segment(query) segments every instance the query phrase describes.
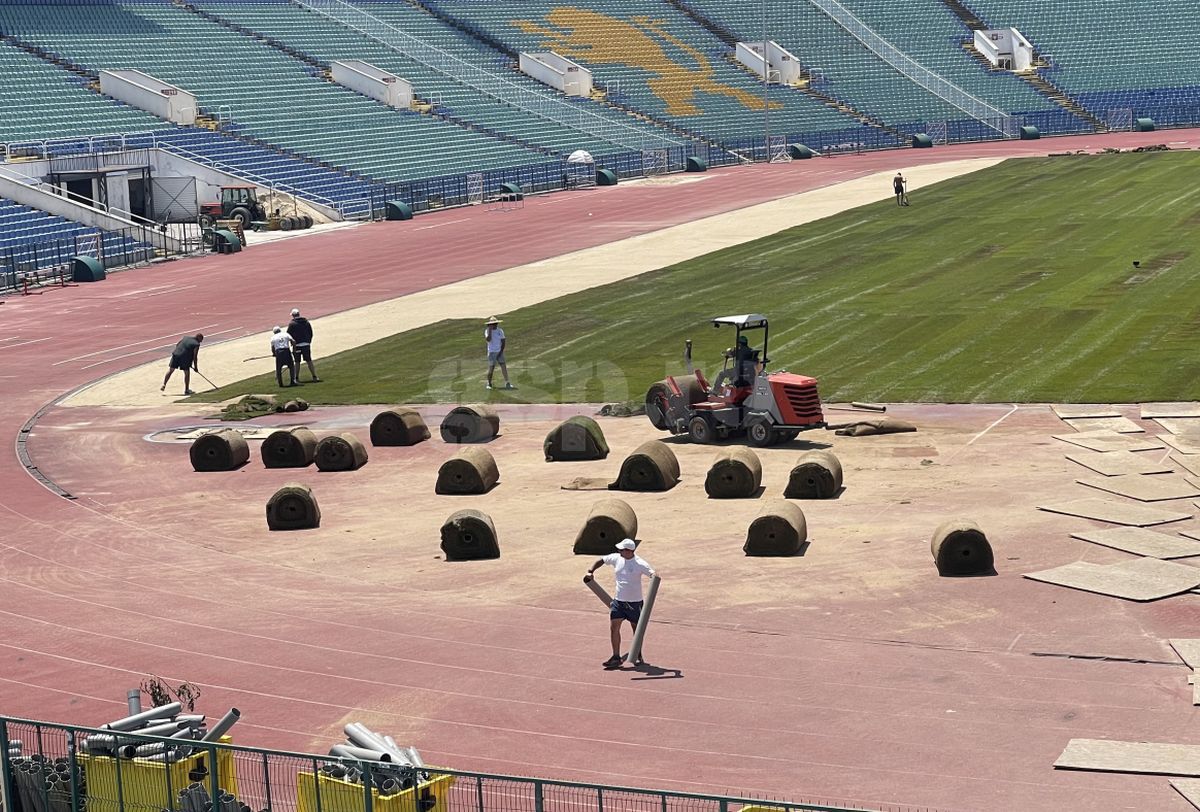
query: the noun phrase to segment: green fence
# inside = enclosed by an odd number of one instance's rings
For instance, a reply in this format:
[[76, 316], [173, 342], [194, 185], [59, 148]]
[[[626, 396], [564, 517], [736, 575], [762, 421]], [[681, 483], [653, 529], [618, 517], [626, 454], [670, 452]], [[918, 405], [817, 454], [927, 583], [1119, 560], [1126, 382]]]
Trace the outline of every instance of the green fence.
[[[716, 796], [510, 776], [429, 767], [421, 768], [261, 749], [214, 742], [191, 742], [192, 754], [170, 761], [89, 753], [87, 740], [94, 735], [112, 735], [114, 731], [0, 717], [0, 757], [4, 812], [398, 812], [846, 812], [849, 807], [813, 803]], [[159, 737], [117, 734], [132, 745], [179, 742]]]

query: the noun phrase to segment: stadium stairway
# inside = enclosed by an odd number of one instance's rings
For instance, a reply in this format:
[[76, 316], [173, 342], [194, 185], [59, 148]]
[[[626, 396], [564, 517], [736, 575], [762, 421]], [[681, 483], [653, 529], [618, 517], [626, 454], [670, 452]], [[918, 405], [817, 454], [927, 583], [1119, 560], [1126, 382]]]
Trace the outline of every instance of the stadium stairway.
[[[816, 89], [812, 80], [812, 76], [807, 70], [802, 68], [805, 85], [791, 88], [819, 101], [832, 109], [855, 118], [863, 124], [891, 134], [899, 141], [905, 140], [906, 134], [887, 124], [876, 116], [864, 110], [856, 108], [853, 104]], [[682, 0], [664, 0], [667, 4], [676, 8], [722, 41], [730, 50], [725, 59], [739, 69], [750, 74], [757, 80], [761, 80], [760, 75], [738, 61], [733, 51], [740, 38], [731, 30], [715, 19], [705, 14], [699, 9]]]
[[[1039, 70], [1029, 72], [1014, 74], [1048, 99], [1073, 115], [1089, 123], [1097, 131], [1102, 132], [1108, 129], [1106, 124], [1064, 92], [1043, 78]], [[987, 23], [959, 0], [941, 0], [971, 31], [990, 29]], [[994, 69], [984, 56], [976, 50], [972, 43], [964, 43], [964, 50], [983, 65], [987, 69]], [[1037, 64], [1040, 55], [1034, 52], [1035, 67], [1042, 67]]]

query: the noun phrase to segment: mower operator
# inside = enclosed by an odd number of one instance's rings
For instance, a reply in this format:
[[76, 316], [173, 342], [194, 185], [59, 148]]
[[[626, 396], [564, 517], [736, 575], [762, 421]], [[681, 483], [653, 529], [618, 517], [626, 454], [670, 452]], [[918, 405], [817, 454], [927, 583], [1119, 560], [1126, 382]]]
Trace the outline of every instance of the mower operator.
[[758, 372], [758, 351], [751, 348], [747, 336], [740, 336], [732, 355], [734, 363], [734, 387], [751, 386]]

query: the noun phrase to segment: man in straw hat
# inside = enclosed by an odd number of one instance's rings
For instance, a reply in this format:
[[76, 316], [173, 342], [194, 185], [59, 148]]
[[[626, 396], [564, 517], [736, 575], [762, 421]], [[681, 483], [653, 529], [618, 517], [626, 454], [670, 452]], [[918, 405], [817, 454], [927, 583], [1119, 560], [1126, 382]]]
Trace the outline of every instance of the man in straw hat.
[[516, 389], [509, 380], [504, 352], [506, 344], [505, 332], [498, 326], [502, 321], [493, 315], [487, 321], [485, 327], [485, 340], [487, 348], [488, 364], [486, 387], [490, 391], [493, 387], [493, 375], [495, 367], [499, 364], [505, 383], [504, 388], [509, 390]]
[[590, 581], [595, 571], [605, 565], [614, 567], [616, 590], [610, 608], [610, 633], [613, 655], [602, 664], [606, 668], [617, 668], [622, 664], [621, 647], [621, 623], [627, 620], [635, 631], [643, 608], [643, 597], [642, 576], [654, 577], [657, 573], [646, 561], [636, 554], [636, 542], [627, 538], [615, 545], [617, 552], [599, 558], [587, 571], [585, 582]]

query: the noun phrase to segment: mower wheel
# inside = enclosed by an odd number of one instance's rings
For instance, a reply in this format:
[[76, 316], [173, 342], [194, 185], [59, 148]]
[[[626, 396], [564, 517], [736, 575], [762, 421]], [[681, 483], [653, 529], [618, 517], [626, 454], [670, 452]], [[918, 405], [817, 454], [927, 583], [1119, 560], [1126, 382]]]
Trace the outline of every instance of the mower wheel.
[[772, 444], [775, 439], [775, 433], [770, 422], [765, 417], [756, 417], [750, 419], [747, 424], [746, 430], [748, 442], [755, 447], [766, 447]]
[[714, 442], [714, 428], [704, 416], [698, 415], [692, 418], [688, 425], [688, 430], [689, 438], [692, 442], [700, 444], [708, 444]]

